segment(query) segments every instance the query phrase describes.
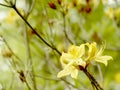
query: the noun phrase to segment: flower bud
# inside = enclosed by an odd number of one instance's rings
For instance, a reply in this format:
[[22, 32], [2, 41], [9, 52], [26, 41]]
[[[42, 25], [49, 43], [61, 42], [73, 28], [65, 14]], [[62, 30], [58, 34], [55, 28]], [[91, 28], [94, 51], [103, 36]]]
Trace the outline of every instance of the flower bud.
[[57, 0], [58, 4], [62, 5], [61, 4], [62, 0]]
[[56, 9], [56, 5], [52, 2], [51, 2], [49, 3], [48, 3], [50, 8], [55, 9]]

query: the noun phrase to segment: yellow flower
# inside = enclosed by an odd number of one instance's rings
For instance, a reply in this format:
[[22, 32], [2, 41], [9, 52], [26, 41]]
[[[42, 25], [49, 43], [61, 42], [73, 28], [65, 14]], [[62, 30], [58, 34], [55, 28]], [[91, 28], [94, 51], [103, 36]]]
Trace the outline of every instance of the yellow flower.
[[[9, 23], [7, 24], [12, 24], [16, 22], [16, 21], [20, 19], [19, 15], [17, 15], [17, 13], [13, 10], [11, 9], [8, 14], [9, 15], [5, 18], [5, 22]], [[24, 12], [21, 10], [18, 11], [23, 15], [24, 15]]]
[[[94, 41], [93, 43], [89, 44], [91, 43], [82, 44], [79, 46], [77, 46], [73, 45], [68, 48], [68, 53], [64, 53], [63, 51], [61, 58], [60, 56], [60, 61], [63, 67], [63, 70], [58, 73], [57, 77], [59, 77], [59, 78], [64, 76], [71, 75], [71, 77], [76, 79], [78, 74], [78, 71], [83, 69], [79, 68], [81, 67], [85, 69], [86, 69], [90, 62], [90, 61], [94, 61], [102, 63], [106, 65], [107, 65], [107, 61], [113, 58], [110, 56], [104, 55], [104, 56], [102, 55], [104, 48], [104, 46], [99, 49], [97, 49], [97, 45]], [[85, 46], [88, 47], [88, 51], [87, 48], [85, 48]]]
[[107, 61], [112, 59], [112, 57], [110, 56], [105, 55], [103, 56], [102, 54], [104, 50], [104, 46], [103, 46], [99, 49], [97, 49], [97, 44], [94, 42], [90, 44], [89, 43], [85, 44], [87, 45], [89, 49], [88, 52], [88, 56], [87, 60], [90, 61], [92, 60], [98, 62], [105, 64], [107, 67]]
[[63, 67], [63, 70], [58, 73], [57, 77], [62, 77], [67, 75], [71, 75], [72, 78], [77, 78], [78, 73], [79, 69], [78, 65], [79, 66], [80, 65], [84, 67], [85, 67], [86, 63], [81, 57], [84, 55], [85, 51], [85, 44], [81, 44], [83, 45], [77, 46], [73, 45], [68, 48], [68, 53], [65, 53], [63, 52], [61, 57], [60, 60]]
[[15, 11], [14, 10], [10, 10], [8, 15], [9, 16], [5, 18], [5, 21], [9, 24], [13, 24], [19, 17]]
[[85, 0], [75, 0], [76, 4], [79, 5], [86, 5], [87, 4]]
[[120, 72], [119, 72], [115, 74], [115, 81], [118, 83], [120, 83]]
[[111, 19], [114, 17], [114, 11], [112, 7], [111, 7], [105, 12], [107, 16]]
[[115, 17], [119, 18], [120, 16], [120, 6], [118, 9], [117, 7], [114, 11], [114, 13]]

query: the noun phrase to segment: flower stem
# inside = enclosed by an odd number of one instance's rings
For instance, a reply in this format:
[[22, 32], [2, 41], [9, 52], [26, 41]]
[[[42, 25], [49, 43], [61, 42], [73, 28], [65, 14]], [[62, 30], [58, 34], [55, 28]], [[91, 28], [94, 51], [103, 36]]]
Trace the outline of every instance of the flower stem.
[[89, 79], [90, 80], [93, 87], [93, 90], [94, 90], [94, 88], [97, 90], [103, 90], [103, 89], [96, 80], [87, 70], [86, 68], [82, 68], [82, 70], [86, 75]]

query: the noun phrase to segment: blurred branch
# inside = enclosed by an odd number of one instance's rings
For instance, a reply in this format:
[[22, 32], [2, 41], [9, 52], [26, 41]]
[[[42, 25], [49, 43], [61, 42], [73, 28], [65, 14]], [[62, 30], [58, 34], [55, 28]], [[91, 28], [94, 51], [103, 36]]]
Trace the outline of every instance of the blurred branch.
[[34, 75], [35, 77], [40, 78], [47, 80], [51, 80], [58, 81], [59, 79], [50, 78], [39, 75]]
[[66, 80], [62, 78], [59, 80], [61, 80], [68, 84], [69, 85], [73, 86], [72, 87], [77, 89], [78, 90], [89, 90], [87, 89], [83, 88], [85, 89], [80, 89], [76, 86]]
[[21, 62], [22, 65], [24, 65], [24, 64], [20, 58], [15, 54], [7, 42], [4, 38], [5, 37], [1, 36], [3, 40], [3, 41], [9, 50], [15, 57], [17, 59]]
[[64, 33], [67, 40], [72, 44], [73, 44], [72, 40], [70, 39], [66, 31], [66, 16], [64, 10], [63, 12], [63, 23], [64, 27], [63, 25], [64, 29]]
[[87, 70], [86, 68], [85, 68], [80, 69], [84, 72], [91, 82], [91, 84], [93, 88], [93, 90], [94, 90], [95, 87], [96, 89], [97, 90], [103, 90], [103, 89], [96, 80]]
[[[51, 43], [54, 47], [53, 40], [53, 31], [49, 21], [49, 18], [47, 8], [44, 6], [45, 9], [47, 22], [49, 26], [50, 32], [50, 34], [52, 38], [50, 38]], [[51, 39], [52, 39], [52, 40], [51, 41]]]
[[0, 5], [5, 7], [12, 8], [12, 6], [10, 5], [11, 6], [0, 3]]
[[[22, 61], [12, 50], [5, 39], [1, 36], [3, 39], [3, 41], [12, 54], [20, 61], [22, 65], [24, 65]], [[12, 59], [12, 63], [10, 63], [16, 67], [17, 66], [13, 58]], [[31, 90], [30, 86], [29, 85], [25, 79], [25, 82], [29, 90]], [[14, 70], [17, 72], [18, 72], [18, 69], [15, 68]], [[13, 81], [12, 79], [11, 87], [9, 88], [12, 88]]]
[[[24, 36], [26, 49], [27, 59], [28, 68], [30, 68], [30, 71], [31, 78], [33, 82], [34, 89], [37, 90], [35, 77], [34, 76], [34, 71], [32, 59], [31, 54], [29, 43], [27, 31], [27, 28], [25, 24]], [[27, 16], [26, 19], [27, 21]], [[30, 64], [30, 67], [29, 66]], [[28, 84], [28, 86], [29, 86], [29, 85]]]
[[115, 47], [117, 48], [110, 48], [104, 49], [108, 51], [120, 52], [120, 47]]
[[61, 78], [61, 79], [48, 78], [40, 75], [34, 75], [35, 77], [40, 78], [47, 80], [59, 81], [60, 80], [73, 87], [74, 88], [76, 88], [78, 90], [89, 90], [87, 89], [78, 89], [78, 87], [77, 87], [66, 80]]
[[103, 85], [104, 81], [104, 80], [102, 72], [100, 65], [97, 65], [97, 66], [99, 73], [100, 78], [102, 85], [101, 83], [102, 87], [104, 87], [104, 83]]
[[43, 37], [36, 32], [36, 31], [31, 25], [21, 14], [16, 7], [16, 4], [14, 4], [10, 2], [11, 4], [10, 5], [12, 6], [8, 6], [4, 4], [1, 4], [0, 2], [0, 5], [7, 7], [13, 8], [16, 12], [23, 20], [31, 29], [32, 31], [33, 29], [33, 31], [44, 43], [45, 44], [49, 47], [54, 50], [60, 55], [61, 55], [61, 52], [59, 50], [58, 51], [56, 47], [54, 47], [47, 42]]
[[52, 49], [56, 51], [60, 56], [61, 54], [61, 52], [59, 51], [54, 47], [50, 45], [47, 41], [42, 38], [43, 37], [39, 35], [36, 31], [28, 22], [21, 14], [17, 9], [15, 5], [14, 4], [13, 8], [17, 13], [24, 21], [33, 31], [44, 43]]
[[32, 90], [28, 83], [26, 79], [26, 77], [23, 71], [21, 70], [22, 71], [17, 71], [17, 73], [19, 74], [19, 78], [23, 84], [24, 83], [25, 83], [29, 90]]
[[67, 33], [66, 28], [66, 14], [65, 16], [66, 10], [64, 10], [64, 7], [60, 5], [60, 6], [62, 10], [61, 12], [63, 16], [63, 28], [64, 34], [67, 40], [72, 44], [73, 44], [72, 40], [70, 39]]
[[[29, 0], [30, 1], [28, 2], [27, 3], [28, 0], [25, 1], [27, 2], [25, 3], [28, 4], [29, 2], [29, 7], [27, 13], [25, 16], [26, 17], [28, 17], [32, 11], [35, 5], [35, 1], [37, 0]], [[15, 5], [16, 5], [16, 4], [15, 3]]]
[[26, 83], [26, 87], [27, 86], [29, 90], [32, 90], [29, 85], [27, 81], [24, 83]]

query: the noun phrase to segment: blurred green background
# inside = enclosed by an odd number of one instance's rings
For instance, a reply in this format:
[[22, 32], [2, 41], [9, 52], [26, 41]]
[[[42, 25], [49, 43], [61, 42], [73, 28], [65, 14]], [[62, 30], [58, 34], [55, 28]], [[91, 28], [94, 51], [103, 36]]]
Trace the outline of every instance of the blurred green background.
[[5, 0], [0, 0], [1, 5], [0, 6], [0, 65], [0, 90], [35, 90], [34, 85], [36, 85], [38, 90], [93, 90], [89, 80], [84, 73], [80, 71], [79, 75], [77, 80], [73, 79], [69, 76], [62, 78], [61, 79], [57, 78], [57, 73], [62, 70], [59, 58], [61, 57], [56, 51], [52, 49], [41, 40], [36, 34], [24, 21], [16, 12], [13, 7], [7, 7], [2, 4], [9, 6], [15, 3], [16, 1], [16, 5], [17, 9], [25, 20], [29, 22], [29, 23], [38, 34], [48, 43], [55, 48], [61, 52], [67, 51], [68, 46], [72, 44], [79, 45], [86, 42], [97, 42], [98, 45], [102, 45], [104, 42], [106, 46], [104, 54], [112, 56], [114, 60], [110, 60], [107, 67], [102, 64], [94, 64], [89, 67], [89, 71], [96, 79], [105, 90], [120, 90], [120, 0]]

